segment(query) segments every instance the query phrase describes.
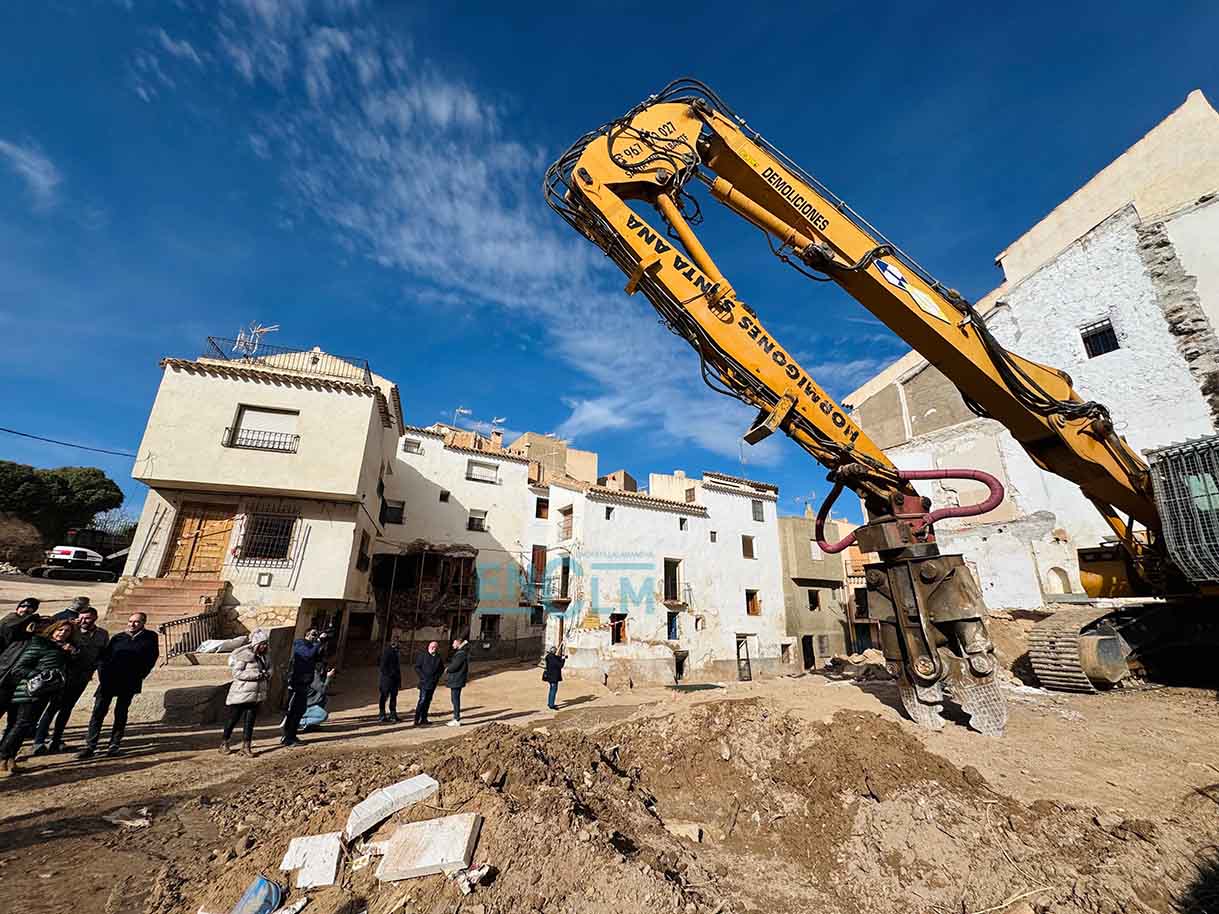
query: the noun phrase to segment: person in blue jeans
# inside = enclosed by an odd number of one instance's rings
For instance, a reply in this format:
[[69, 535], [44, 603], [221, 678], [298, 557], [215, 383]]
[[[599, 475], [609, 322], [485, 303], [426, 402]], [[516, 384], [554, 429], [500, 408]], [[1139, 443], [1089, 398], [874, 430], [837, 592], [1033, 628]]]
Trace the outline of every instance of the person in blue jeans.
[[545, 659], [545, 670], [543, 674], [543, 681], [549, 683], [549, 692], [547, 702], [547, 707], [552, 710], [558, 710], [556, 702], [559, 683], [562, 681], [562, 669], [567, 659], [554, 647], [550, 647], [547, 652]]

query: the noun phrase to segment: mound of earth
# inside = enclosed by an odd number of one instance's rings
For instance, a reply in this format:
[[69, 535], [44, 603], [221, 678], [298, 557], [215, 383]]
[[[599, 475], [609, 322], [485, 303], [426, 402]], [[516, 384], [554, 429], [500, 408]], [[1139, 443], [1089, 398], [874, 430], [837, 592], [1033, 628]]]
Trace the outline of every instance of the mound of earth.
[[866, 713], [839, 712], [830, 723], [809, 725], [748, 700], [696, 705], [659, 718], [645, 712], [593, 732], [526, 730], [493, 723], [450, 743], [425, 745], [406, 753], [363, 754], [303, 763], [269, 783], [243, 785], [227, 795], [189, 800], [216, 838], [190, 859], [173, 860], [159, 871], [147, 909], [152, 914], [225, 913], [258, 872], [287, 881], [277, 867], [291, 837], [342, 829], [351, 806], [377, 788], [422, 771], [440, 780], [440, 795], [385, 822], [370, 838], [386, 837], [401, 823], [459, 811], [480, 813], [485, 819], [474, 859], [496, 867], [495, 879], [466, 898], [442, 875], [382, 885], [370, 865], [354, 872], [347, 857], [335, 887], [313, 891], [307, 911], [328, 914], [544, 912], [707, 912], [943, 912], [978, 914], [1025, 902], [1040, 914], [1094, 914], [1173, 911], [1210, 891], [1199, 881], [1219, 829], [1219, 805], [1205, 796], [1194, 797], [1154, 822], [1043, 801], [1026, 806], [995, 791], [974, 768], [955, 768], [896, 724]]

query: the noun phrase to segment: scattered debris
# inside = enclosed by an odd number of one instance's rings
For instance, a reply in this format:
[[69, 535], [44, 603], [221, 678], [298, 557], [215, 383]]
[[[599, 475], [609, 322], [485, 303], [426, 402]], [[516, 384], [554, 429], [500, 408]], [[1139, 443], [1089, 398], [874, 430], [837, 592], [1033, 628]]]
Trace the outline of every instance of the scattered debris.
[[348, 841], [363, 834], [395, 813], [435, 795], [439, 789], [439, 783], [429, 775], [421, 774], [375, 791], [351, 810], [344, 833]]
[[136, 829], [148, 828], [151, 824], [148, 807], [141, 807], [137, 812], [128, 807], [122, 807], [102, 817], [103, 820], [111, 824], [127, 828]]
[[16, 566], [8, 562], [0, 562], [0, 575], [23, 575], [24, 571]]
[[477, 841], [483, 818], [476, 813], [463, 813], [444, 817], [401, 825], [391, 838], [376, 874], [377, 879], [384, 882], [395, 881], [439, 873], [448, 873], [468, 867]]
[[702, 843], [704, 830], [700, 824], [691, 822], [665, 821], [664, 828], [671, 834], [678, 837], [686, 838], [696, 843]]
[[468, 895], [474, 892], [476, 886], [483, 883], [485, 879], [494, 873], [494, 868], [489, 864], [484, 863], [477, 867], [459, 870], [451, 875], [456, 882], [463, 895]]
[[286, 871], [297, 870], [296, 888], [308, 888], [333, 885], [336, 878], [339, 859], [342, 851], [341, 832], [333, 832], [317, 835], [292, 838], [279, 868]]
[[274, 913], [276, 914], [299, 914], [309, 902], [309, 896], [304, 896], [299, 899], [280, 911]]

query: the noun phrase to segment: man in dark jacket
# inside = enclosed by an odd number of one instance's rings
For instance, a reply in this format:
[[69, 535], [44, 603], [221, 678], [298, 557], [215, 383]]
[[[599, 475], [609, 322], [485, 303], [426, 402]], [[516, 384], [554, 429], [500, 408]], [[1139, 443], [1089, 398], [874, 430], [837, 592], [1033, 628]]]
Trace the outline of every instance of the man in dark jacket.
[[39, 626], [41, 620], [37, 613], [40, 603], [39, 599], [32, 597], [28, 597], [21, 600], [18, 604], [15, 611], [4, 616], [0, 621], [0, 654], [14, 641], [28, 639], [35, 628]]
[[553, 647], [549, 648], [545, 657], [545, 670], [542, 679], [549, 684], [549, 691], [547, 706], [550, 710], [558, 710], [556, 703], [558, 686], [562, 679], [562, 671], [566, 658]]
[[[399, 641], [395, 635], [382, 653], [379, 666], [379, 722], [399, 722], [396, 706], [398, 692], [401, 687], [401, 673], [399, 649]], [[385, 715], [388, 701], [389, 716]]]
[[84, 749], [76, 755], [77, 759], [89, 759], [96, 753], [103, 724], [113, 701], [115, 710], [107, 752], [109, 756], [118, 756], [127, 721], [128, 711], [133, 697], [141, 691], [143, 681], [153, 670], [159, 656], [158, 636], [146, 628], [147, 615], [136, 611], [129, 616], [127, 630], [112, 637], [98, 656], [98, 683]]
[[429, 724], [428, 715], [431, 701], [444, 670], [444, 663], [438, 652], [438, 642], [432, 640], [424, 651], [420, 652], [414, 664], [418, 680], [419, 696], [414, 717], [414, 726], [425, 726]]
[[288, 746], [295, 746], [304, 744], [297, 736], [301, 719], [308, 705], [308, 697], [316, 666], [325, 645], [326, 636], [315, 629], [310, 629], [306, 634], [305, 638], [294, 640], [288, 685], [288, 707], [283, 726], [281, 745]]
[[97, 610], [88, 604], [88, 598], [77, 598], [86, 600], [75, 619], [76, 627], [72, 640], [73, 650], [69, 659], [64, 688], [54, 696], [41, 715], [35, 734], [32, 755], [63, 752], [62, 737], [73, 709], [90, 682], [109, 639], [108, 631], [97, 626]]
[[54, 621], [59, 621], [66, 620], [75, 622], [79, 617], [81, 613], [92, 608], [90, 598], [86, 596], [79, 596], [74, 598], [70, 606], [50, 617]]
[[451, 692], [452, 718], [445, 726], [459, 727], [461, 723], [461, 692], [468, 680], [469, 666], [467, 649], [468, 641], [464, 639], [455, 639], [452, 643], [453, 651], [446, 669], [446, 680]]

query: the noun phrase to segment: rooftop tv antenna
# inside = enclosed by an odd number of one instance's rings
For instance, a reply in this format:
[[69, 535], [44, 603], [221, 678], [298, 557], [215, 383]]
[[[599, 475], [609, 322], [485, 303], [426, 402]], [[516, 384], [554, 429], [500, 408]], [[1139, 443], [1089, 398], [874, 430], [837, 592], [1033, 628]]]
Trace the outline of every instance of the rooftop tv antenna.
[[263, 335], [280, 330], [280, 324], [264, 325], [256, 321], [250, 324], [248, 328], [240, 329], [233, 346], [233, 351], [245, 356], [252, 356], [257, 352], [261, 344]]

